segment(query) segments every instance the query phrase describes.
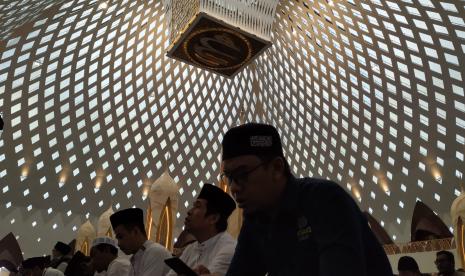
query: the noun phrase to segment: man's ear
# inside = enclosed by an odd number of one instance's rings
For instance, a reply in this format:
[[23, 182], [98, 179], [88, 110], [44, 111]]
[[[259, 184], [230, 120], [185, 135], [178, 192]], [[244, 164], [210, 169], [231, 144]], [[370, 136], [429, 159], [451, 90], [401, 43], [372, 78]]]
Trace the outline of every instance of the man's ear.
[[215, 224], [219, 221], [220, 217], [221, 216], [217, 213], [213, 214], [208, 215], [208, 218], [207, 218], [209, 222], [209, 223], [214, 224]]
[[270, 166], [271, 164], [272, 169], [276, 176], [277, 175], [283, 175], [285, 170], [285, 164], [283, 158], [279, 157], [277, 157], [272, 160]]

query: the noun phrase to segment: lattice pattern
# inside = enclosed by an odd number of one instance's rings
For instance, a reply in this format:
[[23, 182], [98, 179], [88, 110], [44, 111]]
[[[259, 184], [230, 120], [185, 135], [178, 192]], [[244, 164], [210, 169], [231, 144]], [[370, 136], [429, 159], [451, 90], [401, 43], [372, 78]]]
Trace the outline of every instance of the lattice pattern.
[[422, 1], [395, 3], [388, 1], [349, 1], [344, 3], [334, 1], [290, 2], [281, 4], [273, 49], [257, 63], [259, 86], [268, 93], [260, 93], [260, 100], [266, 108], [264, 117], [282, 129], [293, 168], [298, 174], [330, 177], [348, 188], [359, 201], [362, 208], [372, 213], [395, 239], [399, 235], [406, 242], [415, 200], [424, 201], [450, 223], [449, 206], [459, 193], [464, 168], [465, 116], [463, 71], [465, 44], [464, 6], [452, 1]]
[[172, 43], [181, 35], [184, 30], [199, 11], [200, 7], [200, 4], [198, 0], [185, 0], [187, 1], [165, 0], [165, 8], [170, 34], [170, 42]]
[[51, 16], [64, 1], [50, 0], [30, 0], [26, 1], [16, 0], [7, 0], [0, 4], [0, 41], [4, 42], [16, 32], [16, 34], [23, 32], [28, 32], [34, 21], [43, 17]]
[[[73, 233], [86, 218], [94, 219], [111, 205], [116, 209], [137, 205], [145, 208], [148, 203], [143, 192], [167, 167], [181, 188], [179, 224], [203, 181], [216, 181], [219, 170], [220, 140], [226, 129], [242, 120], [259, 120], [275, 124], [282, 133], [287, 156], [296, 175], [311, 175], [331, 178], [339, 182], [358, 199], [361, 208], [373, 214], [397, 241], [408, 241], [411, 214], [416, 198], [421, 199], [449, 223], [448, 209], [463, 184], [465, 132], [465, 101], [463, 76], [465, 65], [465, 8], [462, 1], [448, 0], [387, 1], [383, 0], [359, 1], [281, 1], [277, 13], [271, 48], [232, 81], [166, 58], [165, 51], [169, 43], [167, 27], [161, 1], [118, 1], [106, 2], [67, 0], [53, 16], [34, 21], [31, 31], [21, 36], [10, 36], [0, 54], [0, 106], [7, 123], [0, 142], [0, 215], [4, 233], [13, 230], [29, 255], [48, 253], [51, 246], [50, 232], [73, 238]], [[42, 10], [26, 3], [27, 9], [37, 15]]]
[[201, 11], [204, 11], [234, 26], [237, 26], [245, 31], [256, 35], [266, 40], [270, 39], [271, 34], [277, 7], [279, 0], [200, 0], [201, 4]]
[[[115, 209], [126, 207], [147, 205], [143, 192], [167, 167], [174, 179], [182, 184], [179, 216], [183, 215], [204, 181], [215, 181], [219, 172], [220, 137], [228, 127], [237, 122], [237, 115], [243, 95], [250, 92], [251, 77], [247, 71], [231, 81], [173, 61], [165, 57], [164, 52], [168, 45], [167, 34], [161, 2], [128, 1], [101, 7], [90, 1], [69, 1], [63, 5], [56, 17], [36, 22], [30, 34], [9, 40], [0, 62], [0, 107], [10, 107], [3, 112], [8, 123], [0, 141], [0, 198], [2, 214], [8, 213], [15, 206], [24, 206], [29, 210], [50, 210], [50, 219], [57, 211], [66, 216], [98, 216], [112, 203]], [[44, 229], [38, 224], [33, 228], [43, 243], [27, 253], [44, 253], [37, 251], [51, 246], [44, 237], [53, 229]], [[72, 233], [74, 225], [58, 225], [56, 229]], [[19, 237], [24, 237], [31, 229], [17, 229]]]
[[181, 35], [183, 31], [194, 17], [200, 12], [204, 12], [231, 25], [236, 26], [245, 31], [268, 41], [270, 38], [271, 34], [277, 7], [279, 0], [225, 0], [162, 0], [167, 14], [167, 22], [170, 22], [171, 42], [175, 41], [177, 37]]

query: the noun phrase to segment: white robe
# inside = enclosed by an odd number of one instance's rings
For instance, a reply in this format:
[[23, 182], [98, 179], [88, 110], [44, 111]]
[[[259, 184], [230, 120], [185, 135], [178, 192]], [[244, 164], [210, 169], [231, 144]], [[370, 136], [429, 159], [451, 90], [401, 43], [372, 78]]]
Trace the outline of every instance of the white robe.
[[136, 252], [131, 258], [131, 265], [129, 273], [129, 276], [164, 276], [168, 272], [169, 268], [164, 262], [164, 260], [171, 257], [170, 252], [161, 245], [152, 241], [148, 240], [143, 244], [143, 247]]
[[99, 273], [97, 272], [94, 273], [94, 276], [128, 276], [131, 268], [131, 263], [127, 259], [119, 257], [117, 257], [110, 263], [106, 271], [103, 271]]
[[[228, 232], [222, 232], [202, 243], [195, 242], [187, 246], [180, 257], [181, 260], [187, 264], [190, 268], [194, 269], [200, 265], [206, 266], [211, 274], [220, 275], [225, 275], [228, 269], [236, 247], [237, 242]], [[172, 269], [166, 276], [175, 276], [177, 275]]]
[[59, 270], [51, 268], [48, 268], [44, 269], [44, 270], [42, 274], [44, 276], [64, 276], [63, 272], [62, 272]]
[[58, 270], [64, 273], [65, 272], [68, 265], [68, 262], [62, 262], [57, 266], [56, 270]]

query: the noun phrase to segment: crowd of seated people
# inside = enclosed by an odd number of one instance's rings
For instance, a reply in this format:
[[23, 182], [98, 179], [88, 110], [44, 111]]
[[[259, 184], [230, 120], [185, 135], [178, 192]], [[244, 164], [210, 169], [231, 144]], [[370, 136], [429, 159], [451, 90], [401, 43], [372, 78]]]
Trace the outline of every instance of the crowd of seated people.
[[[328, 276], [333, 275], [360, 276], [392, 276], [393, 272], [385, 252], [368, 225], [366, 218], [352, 197], [337, 184], [331, 181], [313, 178], [298, 178], [293, 175], [284, 155], [279, 134], [274, 126], [251, 123], [230, 129], [223, 138], [222, 147], [223, 172], [220, 179], [228, 186], [234, 198], [217, 186], [205, 183], [187, 215], [184, 223], [185, 229], [192, 236], [193, 242], [188, 239], [179, 246], [185, 250], [176, 252], [176, 257], [163, 246], [148, 239], [142, 209], [136, 208], [122, 209], [109, 217], [116, 238], [98, 237], [93, 241], [89, 258], [78, 251], [71, 257], [71, 248], [63, 242], [56, 243], [51, 257], [36, 257], [25, 260], [19, 268], [20, 275], [35, 276], [88, 276], [92, 275], [121, 276], [163, 276], [168, 275], [237, 276], [292, 275]], [[455, 270], [453, 255], [446, 251], [438, 252], [436, 263], [440, 276], [458, 276], [463, 274]], [[243, 211], [243, 224], [237, 241], [226, 232], [229, 217], [236, 207], [236, 202]], [[414, 259], [410, 257], [403, 257], [399, 263], [399, 275], [422, 275]]]
[[399, 259], [398, 264], [398, 276], [465, 276], [463, 269], [456, 270], [455, 263], [455, 259], [453, 254], [449, 251], [440, 251], [436, 253], [436, 257], [435, 264], [437, 268], [438, 272], [431, 274], [421, 272], [418, 264], [414, 258], [410, 256], [403, 256]]

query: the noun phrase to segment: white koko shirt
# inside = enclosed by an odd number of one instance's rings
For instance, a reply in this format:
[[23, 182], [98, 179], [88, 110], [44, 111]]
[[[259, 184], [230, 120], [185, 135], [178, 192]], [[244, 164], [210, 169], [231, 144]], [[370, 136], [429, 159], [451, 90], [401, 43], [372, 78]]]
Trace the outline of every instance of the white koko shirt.
[[164, 260], [171, 257], [170, 252], [161, 245], [152, 241], [147, 240], [143, 245], [131, 258], [131, 265], [129, 273], [129, 276], [164, 276], [169, 271], [169, 267], [164, 263]]
[[106, 271], [103, 271], [99, 273], [97, 272], [94, 273], [94, 276], [128, 276], [131, 268], [131, 263], [126, 259], [121, 257], [117, 257], [110, 263]]
[[44, 270], [42, 274], [44, 276], [64, 276], [63, 272], [59, 271], [61, 270], [51, 268], [48, 268], [44, 269]]
[[[195, 242], [187, 246], [180, 257], [181, 260], [187, 264], [190, 268], [194, 269], [200, 265], [206, 266], [211, 274], [220, 275], [225, 275], [227, 271], [233, 256], [237, 242], [228, 232], [222, 232], [202, 243]], [[166, 276], [173, 276], [178, 275], [172, 269]]]

